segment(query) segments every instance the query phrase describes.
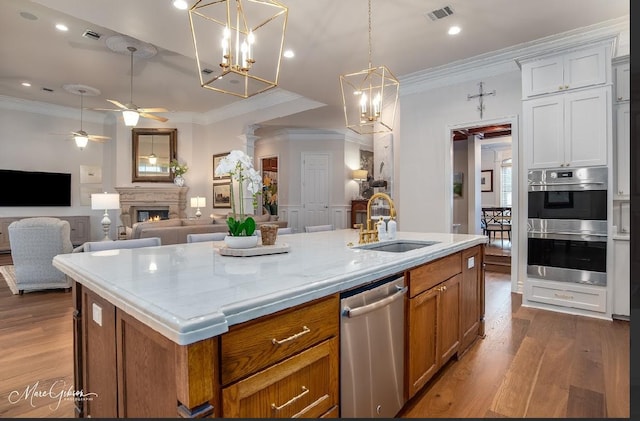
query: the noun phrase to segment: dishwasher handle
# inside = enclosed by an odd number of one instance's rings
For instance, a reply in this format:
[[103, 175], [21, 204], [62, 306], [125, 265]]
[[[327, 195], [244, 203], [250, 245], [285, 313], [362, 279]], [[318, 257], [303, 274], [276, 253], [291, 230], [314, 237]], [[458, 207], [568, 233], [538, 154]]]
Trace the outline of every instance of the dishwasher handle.
[[393, 294], [375, 302], [359, 307], [352, 309], [347, 306], [344, 307], [343, 312], [344, 317], [352, 318], [360, 316], [368, 313], [385, 306], [396, 300], [404, 295], [408, 291], [408, 287], [404, 286], [405, 287], [396, 286], [397, 292]]

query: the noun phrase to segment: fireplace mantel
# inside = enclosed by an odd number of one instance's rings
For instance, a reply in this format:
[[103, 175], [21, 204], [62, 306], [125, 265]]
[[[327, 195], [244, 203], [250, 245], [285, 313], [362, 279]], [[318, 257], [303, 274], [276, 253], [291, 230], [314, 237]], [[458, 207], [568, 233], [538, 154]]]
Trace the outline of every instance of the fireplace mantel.
[[132, 208], [139, 208], [145, 206], [169, 206], [169, 218], [186, 218], [186, 195], [189, 187], [170, 186], [156, 187], [143, 187], [139, 186], [131, 187], [115, 187], [115, 190], [120, 194], [121, 220], [123, 224], [128, 227], [132, 227]]

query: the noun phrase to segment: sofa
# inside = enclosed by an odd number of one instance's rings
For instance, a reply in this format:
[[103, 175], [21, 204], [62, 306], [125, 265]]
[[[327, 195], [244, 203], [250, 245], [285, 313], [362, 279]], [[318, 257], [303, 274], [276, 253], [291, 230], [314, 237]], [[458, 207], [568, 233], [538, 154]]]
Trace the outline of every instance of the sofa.
[[[160, 237], [162, 245], [187, 243], [187, 235], [192, 234], [222, 232], [228, 232], [228, 228], [226, 223], [227, 215], [214, 215], [214, 218], [190, 219], [180, 219], [176, 218], [156, 221], [134, 223], [127, 235], [127, 239], [133, 239], [155, 237]], [[260, 225], [268, 223], [278, 225], [279, 229], [288, 227], [287, 221], [280, 221], [278, 215], [264, 215], [247, 215], [254, 218], [258, 230]]]

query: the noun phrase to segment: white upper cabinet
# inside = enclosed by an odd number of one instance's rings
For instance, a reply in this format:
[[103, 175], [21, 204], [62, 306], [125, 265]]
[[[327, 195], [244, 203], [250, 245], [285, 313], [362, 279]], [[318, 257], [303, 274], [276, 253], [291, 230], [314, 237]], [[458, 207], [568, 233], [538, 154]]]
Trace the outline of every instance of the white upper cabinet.
[[607, 83], [607, 68], [608, 46], [601, 45], [590, 48], [523, 61], [521, 66], [522, 72], [522, 84], [523, 98], [527, 98], [545, 94], [563, 92], [574, 89]]
[[615, 98], [616, 102], [630, 101], [630, 68], [629, 57], [627, 56], [621, 60], [615, 59], [613, 70], [614, 68]]
[[630, 105], [628, 102], [616, 105], [615, 114], [616, 112], [616, 132], [615, 153], [614, 174], [615, 178], [614, 195], [614, 199], [621, 200], [629, 200], [630, 190]]
[[611, 90], [609, 86], [572, 92], [561, 95], [554, 95], [523, 101], [523, 132], [526, 154], [527, 168], [574, 167], [607, 165], [607, 147], [609, 139], [610, 103]]

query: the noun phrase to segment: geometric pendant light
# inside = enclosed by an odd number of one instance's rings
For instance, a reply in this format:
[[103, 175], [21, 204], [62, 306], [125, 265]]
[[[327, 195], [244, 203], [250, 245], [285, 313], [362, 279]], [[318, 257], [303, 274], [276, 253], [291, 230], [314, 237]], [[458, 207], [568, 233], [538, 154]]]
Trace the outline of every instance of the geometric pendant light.
[[341, 89], [346, 123], [346, 127], [359, 134], [387, 133], [392, 131], [394, 123], [399, 91], [399, 81], [386, 66], [373, 67], [371, 63], [371, 0], [368, 0], [368, 22], [369, 48], [368, 53], [369, 59], [368, 68], [357, 72], [340, 76]]
[[277, 86], [288, 15], [288, 8], [276, 0], [199, 0], [189, 10], [189, 17], [200, 81], [200, 85], [204, 88], [242, 98], [247, 98]]

